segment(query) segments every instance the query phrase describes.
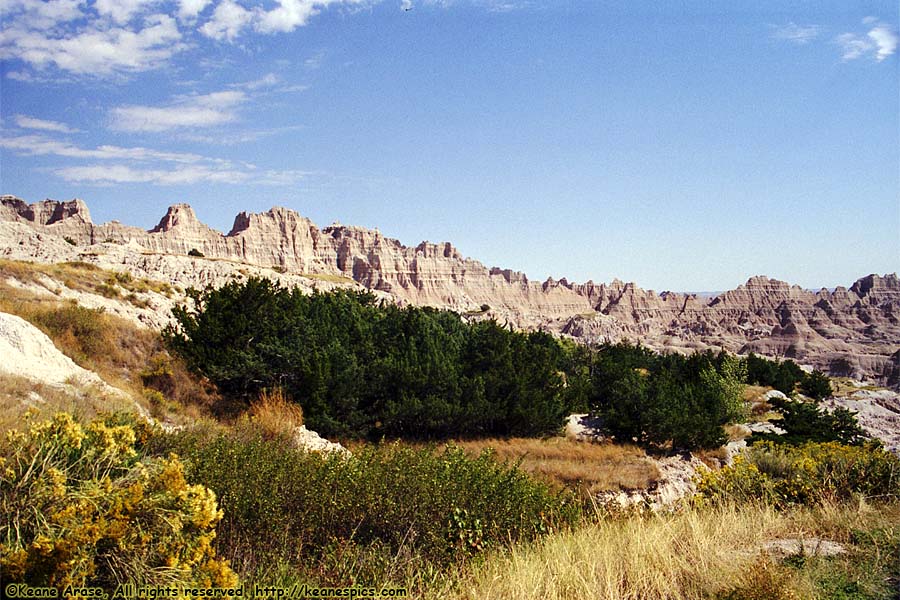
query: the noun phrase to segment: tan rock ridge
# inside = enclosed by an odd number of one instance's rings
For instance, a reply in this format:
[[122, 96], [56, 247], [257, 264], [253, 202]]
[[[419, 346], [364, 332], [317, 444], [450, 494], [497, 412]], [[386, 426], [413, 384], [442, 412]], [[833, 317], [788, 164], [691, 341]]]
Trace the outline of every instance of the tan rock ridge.
[[213, 259], [225, 259], [291, 273], [350, 280], [367, 288], [388, 293], [399, 302], [453, 309], [474, 318], [492, 317], [516, 327], [546, 330], [588, 341], [612, 341], [630, 339], [658, 349], [682, 351], [711, 348], [792, 358], [811, 366], [873, 380], [890, 386], [900, 386], [900, 281], [896, 274], [864, 276], [850, 286], [815, 292], [762, 276], [752, 277], [743, 285], [710, 298], [668, 291], [657, 293], [623, 281], [574, 283], [565, 279], [536, 282], [511, 269], [490, 268], [463, 255], [448, 242], [407, 246], [374, 230], [337, 224], [320, 230], [312, 221], [287, 208], [276, 207], [264, 213], [239, 213], [227, 235], [202, 224], [187, 204], [174, 205], [150, 232], [115, 222], [95, 225], [83, 201], [56, 202], [51, 200], [30, 204], [11, 196], [0, 196], [0, 220], [26, 225], [37, 234], [14, 241], [9, 228], [0, 230], [0, 254], [19, 253], [45, 262], [54, 247], [61, 254], [59, 242], [47, 243], [52, 239], [67, 238], [80, 247], [110, 242], [165, 255], [186, 255], [194, 249]]

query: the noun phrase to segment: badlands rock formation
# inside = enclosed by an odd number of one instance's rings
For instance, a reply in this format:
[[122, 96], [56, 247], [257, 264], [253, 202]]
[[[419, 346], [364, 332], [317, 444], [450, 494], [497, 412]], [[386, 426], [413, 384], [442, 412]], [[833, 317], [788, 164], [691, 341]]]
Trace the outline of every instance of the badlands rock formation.
[[[573, 284], [565, 279], [536, 282], [513, 270], [490, 268], [463, 256], [449, 243], [406, 246], [377, 232], [357, 227], [334, 226], [321, 229], [295, 212], [281, 207], [260, 214], [240, 213], [228, 235], [202, 224], [187, 204], [172, 205], [156, 227], [148, 231], [114, 222], [96, 225], [83, 201], [27, 203], [10, 195], [0, 197], [0, 256], [46, 262], [65, 260], [93, 260], [99, 249], [118, 255], [125, 270], [155, 264], [155, 278], [186, 286], [217, 259], [241, 264], [241, 269], [275, 269], [290, 276], [312, 275], [320, 280], [341, 281], [386, 293], [397, 301], [476, 313], [483, 304], [491, 307], [487, 315], [521, 328], [539, 328], [588, 341], [614, 341], [626, 338], [659, 349], [689, 350], [715, 348], [793, 358], [802, 364], [895, 387], [900, 386], [900, 281], [896, 274], [864, 276], [849, 287], [814, 292], [764, 277], [753, 277], [742, 286], [709, 299], [686, 294], [645, 290], [630, 282]], [[186, 258], [191, 249], [201, 252], [210, 260]]]

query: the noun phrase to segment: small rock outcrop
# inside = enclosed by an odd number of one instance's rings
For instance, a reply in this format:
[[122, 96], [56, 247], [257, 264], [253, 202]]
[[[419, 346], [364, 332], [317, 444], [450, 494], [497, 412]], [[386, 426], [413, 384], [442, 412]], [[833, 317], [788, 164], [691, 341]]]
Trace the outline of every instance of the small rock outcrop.
[[94, 373], [79, 366], [57, 349], [48, 336], [27, 321], [17, 316], [0, 312], [0, 354], [3, 358], [0, 362], [0, 372], [51, 384], [63, 384], [76, 381], [82, 384], [106, 385], [101, 378]]

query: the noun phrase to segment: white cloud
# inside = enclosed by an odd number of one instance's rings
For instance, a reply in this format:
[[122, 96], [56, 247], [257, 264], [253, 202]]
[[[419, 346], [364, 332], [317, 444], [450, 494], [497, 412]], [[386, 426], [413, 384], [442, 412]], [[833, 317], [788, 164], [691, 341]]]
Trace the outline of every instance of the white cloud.
[[258, 6], [250, 10], [235, 0], [222, 0], [216, 7], [211, 19], [200, 27], [200, 32], [213, 39], [233, 41], [242, 33], [244, 29], [251, 26], [257, 32], [267, 34], [290, 32], [307, 24], [310, 18], [332, 5], [359, 5], [375, 2], [379, 0], [274, 0], [277, 6], [268, 11]]
[[867, 17], [862, 21], [864, 25], [872, 26], [865, 35], [858, 33], [845, 33], [838, 35], [835, 39], [835, 43], [841, 48], [842, 60], [846, 62], [864, 57], [869, 57], [881, 62], [895, 53], [898, 45], [898, 36], [892, 27], [880, 22], [874, 17]]
[[74, 32], [59, 28], [47, 29], [33, 27], [34, 22], [15, 18], [0, 34], [0, 59], [17, 58], [37, 69], [42, 69], [52, 66], [77, 74], [106, 75], [118, 72], [141, 71], [156, 68], [162, 65], [172, 56], [186, 47], [174, 19], [167, 15], [158, 14], [145, 17], [137, 28], [113, 26], [106, 27], [89, 26]]
[[179, 0], [179, 6], [178, 15], [181, 20], [191, 20], [197, 17], [213, 0]]
[[213, 165], [181, 165], [171, 168], [142, 167], [124, 164], [96, 164], [90, 165], [62, 167], [53, 169], [54, 174], [69, 182], [102, 185], [136, 183], [150, 183], [163, 186], [176, 185], [187, 185], [200, 183], [251, 184], [275, 186], [290, 186], [311, 175], [312, 173], [296, 170], [269, 170], [261, 172], [251, 165], [247, 166], [228, 164], [219, 166]]
[[[81, 76], [106, 77], [150, 70], [165, 66], [173, 56], [190, 48], [199, 36], [230, 43], [248, 31], [264, 34], [290, 32], [307, 24], [311, 18], [329, 7], [365, 7], [383, 0], [0, 0], [0, 11], [3, 21], [0, 30], [0, 60], [19, 60], [31, 69], [22, 70], [17, 64], [7, 67], [7, 78], [23, 81], [40, 82], [46, 78], [35, 77], [34, 71], [60, 70]], [[496, 6], [502, 3], [498, 0], [478, 0]]]
[[159, 0], [96, 0], [94, 4], [94, 8], [101, 17], [108, 17], [116, 23], [121, 24], [128, 23], [132, 18], [141, 13], [149, 6], [157, 2]]
[[400, 8], [405, 11], [411, 10], [413, 8], [413, 4], [412, 0], [401, 0], [401, 4]]
[[200, 27], [199, 31], [211, 39], [232, 41], [236, 38], [244, 27], [250, 23], [253, 18], [253, 13], [232, 0], [223, 0], [216, 7], [210, 20]]
[[873, 44], [866, 39], [851, 33], [845, 33], [837, 36], [835, 40], [841, 49], [842, 55], [842, 60], [847, 61], [854, 60], [869, 52], [873, 48]]
[[885, 25], [879, 25], [868, 31], [868, 36], [874, 43], [876, 47], [876, 53], [875, 57], [878, 62], [882, 61], [891, 55], [895, 53], [898, 45], [898, 38], [897, 34]]
[[75, 133], [79, 130], [71, 128], [65, 124], [53, 121], [34, 118], [19, 114], [21, 115], [15, 115], [14, 119], [17, 126], [21, 128], [66, 133]]
[[321, 50], [304, 60], [304, 66], [309, 69], [317, 69], [321, 67], [325, 59], [326, 53]]
[[331, 0], [323, 0], [319, 2], [315, 2], [308, 0], [276, 0], [279, 6], [273, 10], [260, 12], [256, 28], [260, 32], [264, 33], [285, 32], [292, 31], [298, 27], [306, 25], [308, 19], [318, 11], [315, 5], [326, 6], [331, 3]]
[[42, 156], [51, 155], [69, 158], [86, 159], [152, 161], [163, 161], [181, 163], [213, 162], [220, 163], [220, 159], [211, 159], [195, 154], [158, 151], [141, 147], [133, 147], [127, 148], [111, 145], [104, 145], [91, 149], [81, 148], [69, 142], [54, 139], [41, 135], [5, 135], [0, 138], [0, 147], [7, 149], [21, 155]]
[[460, 4], [466, 4], [495, 13], [501, 13], [510, 12], [527, 8], [533, 4], [528, 0], [467, 0], [467, 2], [462, 2], [462, 0], [424, 0], [425, 4], [442, 8], [447, 9]]
[[236, 184], [247, 182], [251, 175], [247, 172], [231, 169], [217, 169], [204, 166], [183, 166], [172, 169], [159, 169], [137, 168], [131, 166], [118, 164], [114, 165], [93, 165], [66, 167], [55, 169], [54, 174], [69, 182], [100, 184], [151, 183], [162, 185], [192, 184], [206, 182]]
[[78, 19], [84, 15], [80, 7], [84, 4], [83, 0], [46, 0], [37, 2], [26, 0], [1, 0], [0, 5], [0, 13], [4, 18], [5, 26], [10, 25], [10, 20], [28, 24], [32, 29], [46, 29]]
[[279, 83], [280, 80], [278, 76], [273, 73], [269, 73], [256, 80], [231, 85], [230, 87], [235, 88], [244, 89], [252, 91], [263, 88], [272, 87]]
[[160, 132], [180, 128], [206, 127], [236, 121], [236, 108], [248, 98], [242, 90], [227, 90], [208, 94], [187, 97], [168, 106], [162, 107], [136, 105], [117, 107], [111, 110], [112, 121], [111, 126], [117, 130], [133, 132]]
[[775, 29], [772, 35], [773, 38], [777, 39], [790, 41], [797, 44], [803, 45], [808, 43], [820, 35], [822, 31], [822, 27], [815, 25], [811, 25], [799, 26], [791, 21], [786, 26]]
[[54, 156], [71, 159], [102, 161], [86, 165], [73, 165], [52, 167], [51, 172], [68, 182], [102, 185], [133, 183], [150, 183], [158, 185], [183, 185], [200, 183], [249, 184], [285, 186], [294, 184], [313, 173], [296, 170], [271, 170], [261, 171], [251, 164], [203, 156], [191, 153], [169, 152], [140, 147], [122, 147], [111, 145], [102, 145], [95, 148], [83, 148], [66, 141], [58, 140], [42, 135], [8, 135], [4, 132], [0, 139], [0, 147], [19, 155], [34, 156]]

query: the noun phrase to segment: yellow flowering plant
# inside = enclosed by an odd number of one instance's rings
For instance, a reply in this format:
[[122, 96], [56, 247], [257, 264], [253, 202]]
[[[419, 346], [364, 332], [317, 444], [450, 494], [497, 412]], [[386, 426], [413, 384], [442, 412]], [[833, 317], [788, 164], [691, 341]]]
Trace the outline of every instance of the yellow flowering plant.
[[113, 588], [118, 584], [231, 587], [238, 582], [226, 561], [216, 558], [212, 545], [216, 525], [222, 517], [213, 492], [200, 485], [190, 485], [185, 479], [182, 463], [177, 456], [141, 458], [135, 444], [147, 436], [145, 424], [129, 424], [120, 417], [110, 417], [82, 425], [69, 414], [60, 413], [49, 420], [28, 424], [26, 431], [11, 430], [0, 447], [0, 565], [6, 582], [23, 582], [37, 586], [97, 586]]

